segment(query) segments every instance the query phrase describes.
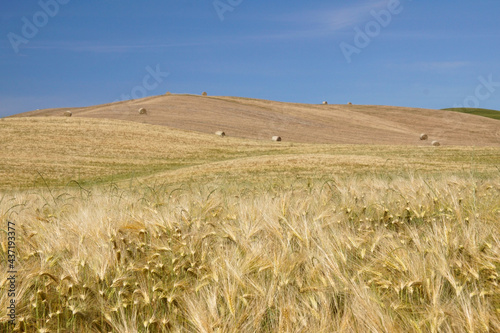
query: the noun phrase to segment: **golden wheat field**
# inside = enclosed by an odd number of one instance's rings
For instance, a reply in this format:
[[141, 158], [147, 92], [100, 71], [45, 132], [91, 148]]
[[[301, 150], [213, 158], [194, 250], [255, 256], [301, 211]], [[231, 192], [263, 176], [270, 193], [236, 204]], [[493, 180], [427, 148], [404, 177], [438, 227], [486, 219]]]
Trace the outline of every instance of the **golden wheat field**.
[[[282, 143], [236, 138], [224, 138], [152, 125], [113, 120], [53, 117], [9, 118], [0, 122], [0, 213], [1, 219], [0, 332], [441, 332], [500, 332], [500, 147], [429, 147], [386, 145], [343, 145]], [[9, 320], [8, 221], [15, 223], [16, 283], [16, 325], [10, 325]]]

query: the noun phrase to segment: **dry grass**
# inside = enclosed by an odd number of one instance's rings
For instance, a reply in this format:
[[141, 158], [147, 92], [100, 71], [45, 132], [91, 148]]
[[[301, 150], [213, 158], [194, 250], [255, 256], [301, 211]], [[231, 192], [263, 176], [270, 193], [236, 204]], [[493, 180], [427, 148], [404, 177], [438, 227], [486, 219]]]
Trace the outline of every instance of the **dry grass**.
[[158, 171], [165, 171], [214, 161], [248, 156], [266, 149], [272, 145], [234, 140], [229, 143], [210, 136], [165, 128], [160, 126], [145, 125], [122, 121], [111, 121], [99, 119], [63, 118], [47, 117], [49, 118], [9, 118], [0, 123], [1, 148], [0, 153], [0, 188], [24, 187], [36, 184], [44, 184], [39, 175], [43, 175], [49, 184], [63, 185], [71, 181], [83, 183], [90, 181], [105, 182], [111, 179], [115, 180], [152, 174]]
[[[192, 133], [155, 126], [118, 121], [50, 117], [46, 118], [11, 118], [0, 122], [0, 187], [0, 218], [4, 232], [7, 219], [16, 223], [17, 277], [17, 332], [435, 332], [500, 332], [500, 191], [499, 148], [317, 145], [256, 141]], [[0, 286], [0, 332], [11, 332], [7, 325], [7, 237], [5, 232], [0, 233]]]
[[239, 181], [255, 178], [255, 182], [281, 175], [319, 178], [334, 174], [420, 174], [424, 175], [465, 174], [472, 172], [477, 176], [497, 173], [500, 162], [500, 147], [442, 147], [438, 150], [427, 147], [387, 146], [316, 145], [282, 142], [278, 145], [268, 141], [246, 140], [230, 137], [221, 140], [216, 136], [170, 129], [165, 127], [113, 120], [55, 117], [31, 118], [8, 118], [0, 123], [0, 189], [23, 188], [42, 185], [59, 186], [77, 182], [82, 185], [115, 181], [127, 181], [132, 178], [166, 180], [173, 183], [210, 178], [233, 178]]
[[[283, 332], [498, 332], [500, 328], [500, 224], [500, 179], [478, 180], [450, 176], [441, 179], [405, 178], [332, 178], [325, 182], [280, 180], [248, 187], [225, 183], [174, 187], [163, 185], [122, 188], [112, 184], [98, 188], [58, 190], [38, 189], [4, 196], [0, 204], [0, 216], [17, 222], [18, 282], [18, 319], [16, 331], [41, 332]], [[0, 298], [0, 316], [5, 333], [7, 293], [2, 291]], [[5, 288], [6, 269], [2, 260], [0, 287]], [[1, 233], [2, 257], [6, 256], [6, 236]]]

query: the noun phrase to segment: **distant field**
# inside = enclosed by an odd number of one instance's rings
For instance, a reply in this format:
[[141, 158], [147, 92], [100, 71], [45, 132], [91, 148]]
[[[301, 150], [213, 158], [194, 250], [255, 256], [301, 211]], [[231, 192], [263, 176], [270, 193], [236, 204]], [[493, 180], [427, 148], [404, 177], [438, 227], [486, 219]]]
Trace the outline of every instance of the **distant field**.
[[442, 110], [454, 111], [481, 116], [490, 118], [498, 120], [500, 120], [500, 111], [494, 110], [485, 109], [477, 108], [447, 108]]
[[243, 139], [228, 137], [222, 138], [212, 135], [177, 130], [164, 127], [124, 121], [84, 118], [44, 117], [27, 118], [7, 118], [0, 122], [0, 188], [24, 188], [34, 186], [45, 186], [84, 185], [135, 180], [157, 180], [170, 183], [217, 178], [234, 179], [238, 181], [258, 181], [262, 178], [283, 177], [287, 176], [317, 178], [337, 174], [377, 175], [381, 173], [412, 174], [459, 174], [473, 172], [484, 175], [497, 172], [500, 162], [500, 147], [456, 147], [360, 145], [318, 145]]

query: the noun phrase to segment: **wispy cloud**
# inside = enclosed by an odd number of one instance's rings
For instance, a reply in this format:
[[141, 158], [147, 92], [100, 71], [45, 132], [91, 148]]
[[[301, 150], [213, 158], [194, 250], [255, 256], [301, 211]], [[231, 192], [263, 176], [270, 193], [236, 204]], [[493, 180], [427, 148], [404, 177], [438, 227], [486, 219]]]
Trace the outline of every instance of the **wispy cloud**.
[[419, 62], [399, 64], [389, 64], [388, 67], [396, 69], [412, 70], [417, 71], [447, 71], [459, 69], [474, 65], [470, 62], [466, 61], [431, 61], [429, 62]]
[[459, 34], [453, 33], [445, 29], [441, 29], [437, 30], [433, 28], [428, 29], [420, 29], [422, 30], [409, 29], [389, 30], [384, 33], [384, 38], [389, 38], [403, 40], [407, 40], [411, 39], [416, 40], [457, 40], [462, 41], [465, 39], [469, 39], [476, 40], [479, 38], [494, 38], [490, 33], [470, 33], [464, 32]]
[[210, 43], [204, 42], [167, 43], [152, 42], [150, 43], [135, 43], [131, 42], [114, 44], [94, 42], [76, 41], [47, 41], [43, 42], [34, 42], [22, 48], [28, 50], [59, 50], [77, 52], [111, 53], [119, 53], [155, 49], [181, 47], [206, 45]]
[[442, 61], [440, 62], [426, 62], [416, 63], [415, 66], [425, 70], [445, 70], [462, 68], [470, 65], [470, 63], [465, 61]]
[[343, 29], [352, 27], [365, 22], [370, 17], [370, 12], [373, 10], [377, 10], [387, 6], [387, 0], [380, 0], [378, 1], [368, 1], [364, 3], [349, 6], [320, 13], [319, 12], [318, 18], [328, 27], [331, 32], [335, 32]]
[[371, 18], [370, 12], [373, 10], [378, 10], [387, 6], [388, 0], [380, 0], [376, 1], [365, 1], [340, 7], [333, 7], [303, 11], [281, 14], [278, 16], [270, 16], [266, 20], [284, 24], [279, 32], [255, 35], [250, 38], [265, 40], [296, 39], [307, 38], [320, 38], [327, 37], [354, 27], [365, 22]]
[[348, 6], [324, 8], [285, 14], [275, 19], [278, 21], [300, 24], [306, 26], [313, 26], [326, 28], [331, 31], [339, 30], [351, 27], [364, 22], [370, 17], [370, 12], [387, 6], [387, 0], [381, 0], [377, 1], [365, 1], [361, 3], [346, 5]]
[[263, 20], [280, 24], [271, 30], [262, 31], [255, 34], [234, 36], [233, 34], [212, 36], [182, 42], [178, 41], [168, 42], [152, 41], [148, 42], [140, 41], [126, 41], [122, 43], [118, 42], [111, 44], [103, 42], [87, 41], [34, 41], [21, 49], [30, 50], [59, 50], [75, 52], [114, 53], [140, 52], [144, 50], [224, 44], [233, 44], [249, 42], [264, 42], [284, 40], [294, 40], [331, 37], [341, 33], [352, 33], [352, 28], [373, 18], [369, 12], [387, 7], [388, 0], [366, 0], [351, 4], [303, 11], [299, 11], [275, 15], [271, 14]]

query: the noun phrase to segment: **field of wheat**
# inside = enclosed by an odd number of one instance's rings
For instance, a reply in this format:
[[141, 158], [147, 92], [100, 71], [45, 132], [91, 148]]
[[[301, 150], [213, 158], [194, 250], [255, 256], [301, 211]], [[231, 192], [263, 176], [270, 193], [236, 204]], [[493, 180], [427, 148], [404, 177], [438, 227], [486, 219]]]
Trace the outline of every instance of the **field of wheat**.
[[[498, 147], [341, 145], [281, 143], [202, 134], [163, 127], [113, 120], [53, 117], [7, 118], [0, 125], [0, 332], [111, 332], [115, 333], [164, 332], [500, 332], [500, 151]], [[15, 300], [15, 320], [9, 324], [11, 300]], [[11, 278], [10, 264], [16, 269], [15, 287]]]
[[409, 175], [405, 177], [333, 177], [320, 180], [275, 179], [246, 186], [232, 182], [172, 185], [165, 184], [124, 186], [112, 183], [104, 186], [60, 188], [40, 187], [25, 191], [4, 193], [0, 200], [1, 220], [16, 222], [18, 259], [17, 318], [15, 328], [7, 324], [7, 237], [1, 232], [0, 311], [0, 331], [6, 332], [500, 332], [500, 177], [425, 177]]

